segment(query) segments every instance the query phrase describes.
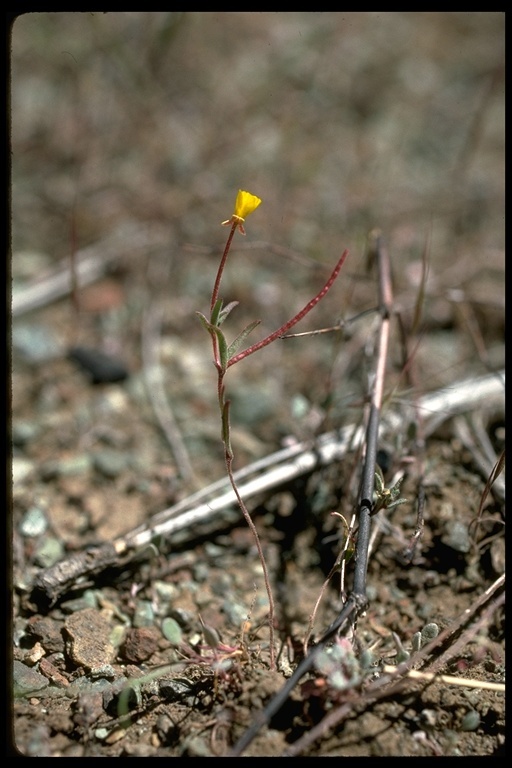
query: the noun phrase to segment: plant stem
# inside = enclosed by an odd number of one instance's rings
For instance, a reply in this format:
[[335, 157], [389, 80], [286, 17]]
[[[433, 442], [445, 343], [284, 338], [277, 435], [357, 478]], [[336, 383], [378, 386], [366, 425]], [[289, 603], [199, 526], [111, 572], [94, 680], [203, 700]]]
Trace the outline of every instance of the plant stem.
[[227, 259], [233, 237], [238, 224], [237, 222], [233, 222], [218, 269], [212, 293], [210, 309], [212, 312], [218, 298], [219, 290], [223, 272]]
[[316, 296], [307, 303], [304, 308], [291, 319], [285, 323], [278, 329], [263, 339], [230, 359], [227, 366], [229, 367], [271, 343], [285, 334], [311, 311], [314, 307], [326, 294], [334, 282], [338, 275], [348, 254], [348, 250], [345, 250], [339, 260], [326, 283]]
[[261, 544], [260, 538], [255, 525], [248, 511], [237, 487], [232, 468], [233, 455], [227, 450], [225, 455], [226, 467], [230, 482], [237, 499], [240, 508], [243, 514], [248, 526], [252, 533], [257, 549], [260, 562], [262, 567], [265, 585], [269, 603], [269, 635], [270, 669], [275, 670], [274, 622], [275, 612], [275, 607], [268, 570]]

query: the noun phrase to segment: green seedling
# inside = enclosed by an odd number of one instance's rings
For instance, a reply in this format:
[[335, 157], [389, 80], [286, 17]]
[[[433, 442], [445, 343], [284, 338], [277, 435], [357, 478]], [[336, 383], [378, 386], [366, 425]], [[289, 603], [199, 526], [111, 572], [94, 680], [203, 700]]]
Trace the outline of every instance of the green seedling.
[[399, 478], [391, 488], [386, 488], [382, 471], [377, 464], [375, 476], [374, 503], [371, 514], [374, 515], [383, 509], [390, 509], [407, 502], [407, 498], [400, 498], [400, 487], [403, 481], [404, 477]]

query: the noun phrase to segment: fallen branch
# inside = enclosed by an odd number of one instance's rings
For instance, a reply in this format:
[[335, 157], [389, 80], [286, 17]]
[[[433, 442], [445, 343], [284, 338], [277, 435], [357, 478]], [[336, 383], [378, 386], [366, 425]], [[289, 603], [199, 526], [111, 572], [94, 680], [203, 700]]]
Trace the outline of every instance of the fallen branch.
[[[168, 245], [169, 231], [153, 227], [146, 231], [138, 225], [126, 225], [104, 240], [79, 250], [76, 254], [76, 278], [81, 288], [91, 284], [105, 275], [116, 261], [126, 259], [128, 255], [141, 251], [146, 252], [149, 248]], [[17, 317], [47, 305], [70, 294], [73, 288], [73, 277], [68, 258], [50, 273], [35, 280], [28, 285], [13, 291], [11, 309], [13, 318]]]

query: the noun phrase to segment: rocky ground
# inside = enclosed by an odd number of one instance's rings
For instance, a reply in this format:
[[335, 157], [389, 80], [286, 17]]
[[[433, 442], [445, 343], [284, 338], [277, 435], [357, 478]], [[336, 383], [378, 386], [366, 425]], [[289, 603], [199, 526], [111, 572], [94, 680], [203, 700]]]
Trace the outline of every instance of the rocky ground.
[[[342, 607], [339, 572], [321, 592], [340, 552], [345, 529], [356, 506], [362, 459], [358, 448], [246, 499], [262, 540], [276, 602], [276, 669], [269, 664], [268, 602], [254, 541], [235, 504], [216, 512], [214, 500], [227, 489], [210, 341], [194, 312], [206, 312], [227, 232], [218, 224], [230, 216], [239, 186], [264, 200], [233, 244], [220, 294], [241, 303], [225, 323], [228, 336], [261, 317], [254, 341], [281, 325], [318, 291], [345, 247], [351, 255], [331, 291], [295, 331], [337, 327], [333, 332], [276, 342], [227, 372], [236, 471], [258, 464], [260, 477], [280, 463], [273, 453], [300, 443], [314, 449], [321, 434], [363, 423], [378, 330], [376, 273], [367, 259], [368, 233], [381, 229], [393, 264], [394, 300], [383, 409], [402, 418], [378, 445], [386, 488], [403, 475], [402, 504], [375, 515], [368, 578], [369, 605], [350, 639], [340, 637], [243, 753], [248, 756], [496, 756], [504, 753], [504, 482], [499, 463], [505, 439], [501, 370], [504, 362], [503, 15], [498, 13], [197, 13], [31, 14], [17, 19], [12, 30], [12, 360], [11, 393], [12, 482], [9, 572], [12, 589], [12, 750], [27, 756], [225, 756], [293, 672], [303, 655], [311, 615], [322, 593], [310, 639], [312, 646]], [[169, 535], [148, 535], [138, 547], [122, 547], [134, 530], [146, 531], [170, 508], [218, 481], [207, 497], [213, 512]], [[442, 388], [460, 394], [459, 412], [421, 413], [421, 398]], [[498, 389], [465, 407], [463, 383], [495, 374]], [[412, 656], [416, 671], [438, 675], [388, 681], [388, 668]], [[353, 564], [347, 558], [343, 587], [350, 592]]]

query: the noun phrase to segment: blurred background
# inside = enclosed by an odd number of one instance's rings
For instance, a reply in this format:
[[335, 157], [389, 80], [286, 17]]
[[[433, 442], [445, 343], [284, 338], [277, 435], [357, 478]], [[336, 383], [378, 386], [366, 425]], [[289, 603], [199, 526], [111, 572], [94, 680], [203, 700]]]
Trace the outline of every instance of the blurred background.
[[[410, 328], [425, 254], [429, 262], [417, 359], [418, 386], [423, 391], [502, 365], [504, 322], [504, 18], [503, 12], [155, 12], [61, 13], [24, 14], [13, 24], [11, 61], [12, 243], [13, 295], [90, 245], [101, 261], [102, 244], [115, 234], [120, 244], [109, 281], [83, 292], [81, 317], [76, 318], [68, 300], [13, 321], [46, 326], [64, 346], [79, 339], [117, 350], [135, 372], [143, 366], [140, 333], [148, 306], [160, 309], [161, 354], [167, 394], [179, 409], [179, 422], [191, 446], [209, 419], [217, 436], [214, 373], [209, 340], [193, 312], [206, 312], [219, 258], [229, 231], [218, 225], [230, 216], [239, 187], [262, 197], [262, 205], [247, 221], [247, 238], [236, 236], [220, 294], [228, 301], [241, 301], [225, 330], [234, 337], [247, 321], [263, 318], [251, 341], [281, 325], [317, 292], [345, 247], [351, 254], [333, 290], [295, 331], [332, 326], [376, 305], [376, 280], [367, 262], [368, 233], [378, 227], [385, 236], [393, 264], [396, 309]], [[341, 423], [342, 406], [366, 392], [360, 353], [376, 327], [370, 315], [350, 325], [352, 331], [279, 342], [229, 371], [234, 420], [246, 427], [246, 459], [262, 454], [289, 432], [299, 433]], [[390, 383], [404, 362], [396, 344], [390, 363]], [[148, 248], [132, 250], [133, 232], [148, 234]]]

